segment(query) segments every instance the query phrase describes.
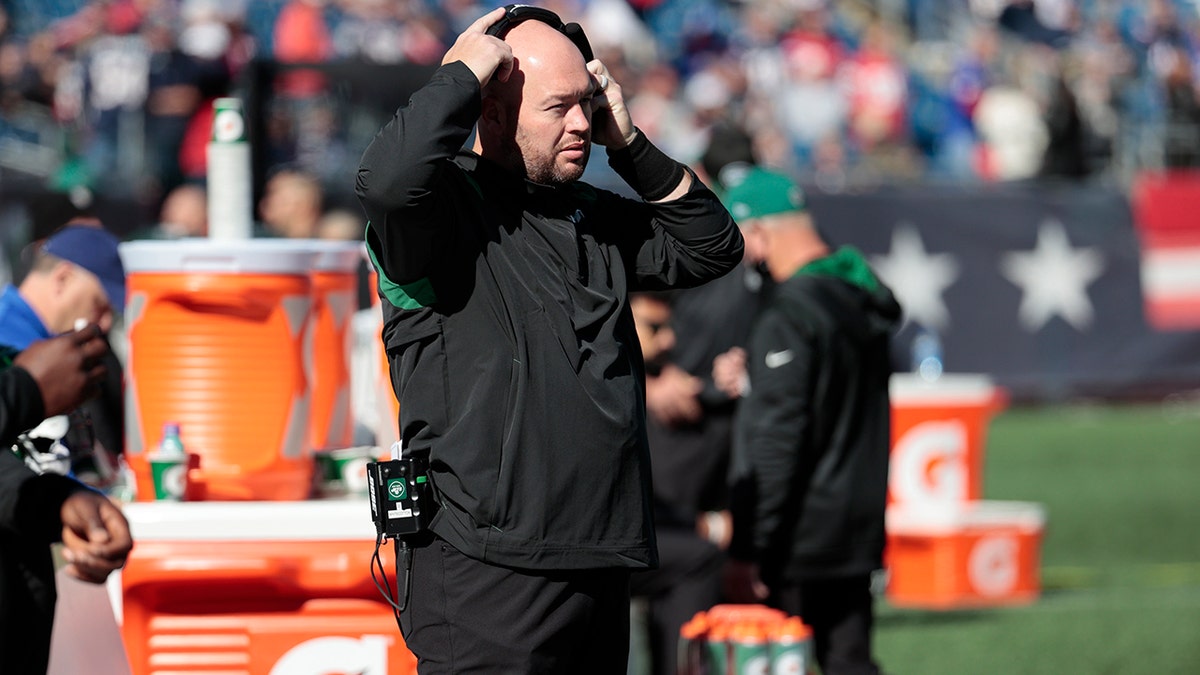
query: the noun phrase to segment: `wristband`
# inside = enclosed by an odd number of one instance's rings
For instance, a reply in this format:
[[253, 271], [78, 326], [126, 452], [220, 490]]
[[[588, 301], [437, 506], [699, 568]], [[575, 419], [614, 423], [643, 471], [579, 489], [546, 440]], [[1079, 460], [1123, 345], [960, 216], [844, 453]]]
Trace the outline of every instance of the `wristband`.
[[608, 151], [609, 165], [636, 193], [648, 201], [655, 201], [668, 195], [678, 186], [685, 172], [684, 166], [667, 155], [651, 143], [642, 131], [638, 129], [634, 139], [629, 145], [621, 149]]

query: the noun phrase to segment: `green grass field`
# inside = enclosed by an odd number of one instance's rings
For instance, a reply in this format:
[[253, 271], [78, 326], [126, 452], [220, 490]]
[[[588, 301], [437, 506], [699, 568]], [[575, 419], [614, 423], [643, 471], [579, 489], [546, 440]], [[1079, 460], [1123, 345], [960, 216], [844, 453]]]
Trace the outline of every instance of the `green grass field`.
[[984, 482], [985, 499], [1035, 501], [1046, 506], [1047, 521], [1042, 550], [1042, 597], [1026, 607], [944, 612], [904, 610], [880, 604], [875, 643], [880, 662], [890, 675], [1047, 674], [1200, 674], [1200, 401], [1160, 406], [1080, 406], [1010, 409], [993, 420], [987, 437]]

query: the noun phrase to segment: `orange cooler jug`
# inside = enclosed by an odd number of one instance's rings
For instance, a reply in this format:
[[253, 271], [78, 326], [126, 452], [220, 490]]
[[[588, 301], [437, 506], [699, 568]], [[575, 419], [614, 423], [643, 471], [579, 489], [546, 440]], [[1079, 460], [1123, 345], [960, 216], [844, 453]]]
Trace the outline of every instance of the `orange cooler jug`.
[[936, 510], [949, 509], [982, 498], [984, 459], [988, 426], [991, 419], [1007, 406], [1007, 394], [985, 375], [963, 374], [946, 374], [931, 383], [911, 374], [897, 373], [890, 380], [892, 443], [890, 458], [888, 503], [907, 506], [921, 506]]
[[363, 243], [309, 240], [308, 244], [315, 254], [311, 279], [313, 287], [312, 335], [313, 359], [312, 366], [312, 411], [310, 425], [311, 444], [314, 449], [343, 448], [353, 445], [353, 422], [351, 406], [350, 354], [353, 336], [351, 329], [352, 317], [357, 308], [358, 268], [363, 255]]
[[140, 241], [121, 244], [121, 254], [127, 273], [126, 327], [129, 343], [126, 365], [126, 457], [136, 475], [139, 500], [153, 498], [147, 459], [164, 421], [178, 421], [188, 450], [199, 455], [201, 464], [188, 476], [196, 488], [189, 498], [216, 500], [291, 500], [308, 498], [312, 485], [313, 459], [309, 431], [310, 402], [309, 363], [314, 251], [269, 239], [229, 242], [193, 239], [173, 241]]
[[[340, 673], [368, 675], [416, 675], [416, 660], [403, 642], [388, 598], [373, 582], [371, 564], [375, 536], [366, 499], [360, 500], [311, 500], [302, 502], [176, 503], [138, 503], [125, 506], [136, 545], [114, 586], [120, 589], [123, 640], [133, 674], [320, 675]], [[397, 583], [391, 545], [379, 551], [391, 588]]]

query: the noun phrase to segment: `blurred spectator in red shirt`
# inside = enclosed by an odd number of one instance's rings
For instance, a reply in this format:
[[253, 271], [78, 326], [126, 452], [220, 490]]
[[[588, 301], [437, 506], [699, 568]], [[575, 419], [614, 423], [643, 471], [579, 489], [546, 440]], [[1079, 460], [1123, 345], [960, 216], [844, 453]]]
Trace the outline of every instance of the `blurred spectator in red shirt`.
[[846, 62], [844, 79], [848, 90], [849, 104], [848, 120], [851, 136], [862, 151], [869, 152], [878, 145], [903, 141], [907, 109], [906, 68], [895, 52], [894, 41], [895, 29], [875, 19], [866, 27], [859, 50]]
[[[273, 35], [275, 58], [284, 63], [319, 63], [328, 60], [333, 55], [333, 46], [323, 12], [325, 0], [290, 0], [277, 17]], [[278, 80], [278, 91], [294, 98], [310, 98], [325, 89], [325, 77], [319, 73], [309, 70], [297, 70], [283, 74]]]
[[795, 152], [801, 163], [807, 163], [814, 145], [822, 138], [843, 127], [848, 103], [835, 77], [845, 58], [843, 47], [831, 33], [828, 26], [829, 16], [824, 7], [800, 11], [797, 16], [798, 26], [784, 36], [779, 46], [783, 60], [783, 79], [779, 91], [759, 93], [777, 101], [777, 118], [790, 137]]

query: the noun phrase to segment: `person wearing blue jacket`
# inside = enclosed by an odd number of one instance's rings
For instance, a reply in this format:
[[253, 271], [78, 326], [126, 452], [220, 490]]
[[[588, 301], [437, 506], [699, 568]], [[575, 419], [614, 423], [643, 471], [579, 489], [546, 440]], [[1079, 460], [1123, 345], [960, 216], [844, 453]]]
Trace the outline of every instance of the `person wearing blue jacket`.
[[[31, 247], [30, 268], [18, 285], [6, 285], [0, 293], [0, 348], [20, 352], [33, 342], [72, 331], [78, 323], [91, 323], [107, 334], [124, 308], [125, 297], [125, 273], [118, 251], [119, 240], [94, 218], [79, 216]], [[51, 423], [22, 436], [17, 444], [25, 459], [40, 472], [72, 473], [89, 484], [105, 486], [115, 477], [116, 456], [123, 448], [122, 365], [109, 348], [103, 357], [108, 374], [99, 394], [71, 413], [68, 425]]]

